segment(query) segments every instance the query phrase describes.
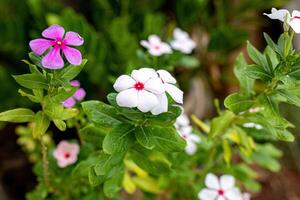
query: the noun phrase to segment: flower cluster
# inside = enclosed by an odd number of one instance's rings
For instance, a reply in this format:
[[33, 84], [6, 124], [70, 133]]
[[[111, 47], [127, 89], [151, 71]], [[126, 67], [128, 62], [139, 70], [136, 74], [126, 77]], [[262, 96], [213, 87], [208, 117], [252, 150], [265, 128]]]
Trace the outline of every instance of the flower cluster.
[[122, 107], [136, 108], [143, 112], [147, 112], [151, 111], [152, 114], [157, 115], [164, 112], [168, 112], [168, 99], [166, 93], [168, 93], [176, 103], [183, 104], [183, 92], [174, 85], [176, 82], [175, 78], [168, 72], [164, 70], [160, 70], [156, 71], [150, 68], [140, 68], [142, 69], [132, 71], [131, 76], [127, 75], [121, 75], [116, 81], [113, 86], [116, 91], [119, 92], [116, 98], [117, 104]]
[[71, 82], [70, 80], [70, 85], [77, 87], [78, 87], [78, 88], [72, 96], [67, 99], [63, 102], [63, 105], [68, 108], [76, 106], [75, 105], [77, 100], [78, 101], [82, 101], [84, 98], [86, 94], [85, 90], [83, 88], [79, 88], [80, 86], [80, 82], [76, 80], [72, 80]]
[[185, 150], [188, 155], [193, 155], [197, 150], [197, 142], [198, 144], [201, 140], [200, 137], [192, 132], [192, 126], [190, 125], [190, 121], [186, 115], [182, 112], [182, 114], [177, 118], [175, 123], [174, 125], [176, 129], [182, 138], [186, 140], [186, 144]]
[[269, 18], [279, 20], [283, 22], [286, 22], [296, 33], [300, 33], [300, 11], [296, 10], [293, 11], [291, 15], [288, 10], [284, 9], [281, 9], [277, 10], [276, 8], [272, 8], [271, 13], [269, 14], [265, 13], [263, 14], [269, 17]]
[[216, 175], [210, 173], [206, 175], [205, 180], [205, 184], [207, 188], [202, 189], [199, 193], [198, 196], [200, 200], [250, 200], [250, 196], [247, 192], [242, 194], [239, 189], [235, 186], [235, 180], [233, 176], [229, 175], [222, 175], [219, 180]]
[[54, 158], [57, 160], [57, 165], [61, 168], [63, 168], [73, 164], [77, 161], [77, 157], [79, 153], [80, 149], [78, 144], [74, 143], [70, 143], [67, 141], [61, 141], [57, 146], [53, 153]]
[[173, 33], [173, 35], [174, 39], [170, 42], [170, 46], [168, 43], [161, 41], [161, 39], [156, 35], [150, 35], [147, 40], [143, 40], [139, 43], [144, 47], [145, 47], [152, 56], [160, 56], [166, 54], [171, 54], [172, 52], [171, 46], [174, 50], [177, 50], [185, 54], [190, 54], [196, 46], [196, 43], [189, 37], [188, 33], [184, 31], [179, 28], [176, 28]]
[[42, 34], [43, 38], [35, 39], [30, 41], [29, 45], [33, 52], [39, 55], [45, 54], [46, 50], [51, 49], [43, 58], [41, 63], [43, 67], [51, 69], [58, 69], [63, 68], [64, 64], [63, 58], [61, 56], [61, 49], [68, 62], [74, 65], [80, 65], [82, 61], [82, 57], [80, 51], [69, 46], [81, 46], [84, 42], [83, 38], [79, 34], [75, 32], [70, 31], [65, 34], [65, 37], [63, 37], [65, 32], [64, 28], [58, 25], [52, 25], [43, 31]]

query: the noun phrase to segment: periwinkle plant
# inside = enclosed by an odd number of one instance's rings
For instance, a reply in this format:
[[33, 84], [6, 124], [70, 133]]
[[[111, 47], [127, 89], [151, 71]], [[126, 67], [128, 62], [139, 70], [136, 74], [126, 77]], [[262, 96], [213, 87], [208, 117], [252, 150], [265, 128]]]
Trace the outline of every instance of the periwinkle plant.
[[[58, 25], [52, 25], [41, 34], [47, 39], [37, 39], [29, 42], [33, 51], [29, 55], [30, 61], [23, 61], [29, 65], [30, 73], [13, 76], [22, 88], [19, 93], [33, 102], [40, 104], [40, 109], [35, 112], [27, 108], [18, 108], [0, 113], [0, 121], [30, 124], [20, 136], [40, 143], [42, 156], [33, 158], [35, 165], [34, 169], [39, 182], [35, 190], [27, 195], [27, 199], [113, 199], [121, 195], [118, 191], [123, 190], [131, 195], [138, 189], [144, 192], [149, 198], [166, 194], [172, 199], [193, 199], [212, 200], [216, 198], [232, 200], [250, 199], [250, 194], [241, 192], [238, 187], [251, 191], [258, 191], [261, 186], [254, 180], [258, 175], [251, 165], [256, 164], [275, 172], [279, 170], [280, 166], [277, 159], [281, 156], [281, 152], [272, 145], [273, 140], [293, 141], [294, 137], [287, 129], [293, 126], [279, 113], [278, 105], [283, 102], [300, 106], [299, 86], [299, 53], [292, 48], [293, 33], [285, 32], [276, 43], [265, 33], [265, 38], [268, 44], [263, 54], [249, 43], [247, 47], [249, 56], [254, 63], [247, 64], [242, 54], [237, 58], [234, 71], [240, 85], [240, 91], [230, 95], [225, 100], [225, 110], [218, 109], [218, 116], [205, 123], [195, 116], [191, 117], [194, 127], [192, 127], [181, 106], [183, 102], [183, 93], [178, 87], [176, 79], [166, 70], [165, 66], [154, 66], [154, 69], [147, 67], [132, 70], [130, 75], [122, 75], [117, 78], [113, 86], [117, 93], [107, 94], [107, 103], [95, 100], [81, 102], [86, 94], [78, 82], [74, 80], [83, 68], [87, 60], [81, 58], [81, 52], [67, 45], [78, 46], [83, 44], [83, 39], [77, 33], [69, 31], [64, 35], [64, 29]], [[171, 55], [190, 54], [195, 47], [195, 42], [182, 30], [176, 29], [170, 45], [162, 41], [156, 36], [149, 37], [149, 41], [142, 41], [142, 45], [148, 49], [149, 54], [154, 60], [161, 57], [169, 64], [179, 60]], [[55, 148], [52, 142], [46, 142], [43, 138], [48, 133], [51, 121], [61, 131], [75, 127], [77, 132], [73, 140], [60, 142]], [[294, 17], [284, 20], [285, 26], [298, 19]], [[260, 90], [255, 90], [257, 82], [261, 85]], [[219, 181], [213, 173], [221, 175]], [[64, 58], [70, 63], [65, 65]]]

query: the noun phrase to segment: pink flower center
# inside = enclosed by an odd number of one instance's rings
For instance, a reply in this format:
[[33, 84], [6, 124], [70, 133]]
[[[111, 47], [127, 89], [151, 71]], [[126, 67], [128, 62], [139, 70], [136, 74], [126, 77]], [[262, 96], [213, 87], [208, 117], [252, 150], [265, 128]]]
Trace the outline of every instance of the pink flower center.
[[54, 41], [54, 45], [60, 47], [61, 47], [65, 44], [64, 43], [62, 40], [58, 39]]
[[154, 45], [154, 49], [159, 50], [161, 47], [158, 45]]
[[134, 88], [139, 91], [144, 89], [144, 84], [140, 82], [136, 82], [138, 83], [135, 83]]
[[188, 134], [182, 134], [182, 138], [186, 140], [188, 136], [186, 135]]
[[221, 190], [218, 190], [218, 195], [220, 196], [224, 196], [225, 193], [223, 189], [219, 189]]
[[293, 18], [297, 19], [300, 19], [300, 16], [296, 16]]
[[65, 153], [64, 157], [66, 158], [66, 159], [70, 157], [70, 153], [66, 152], [68, 153]]

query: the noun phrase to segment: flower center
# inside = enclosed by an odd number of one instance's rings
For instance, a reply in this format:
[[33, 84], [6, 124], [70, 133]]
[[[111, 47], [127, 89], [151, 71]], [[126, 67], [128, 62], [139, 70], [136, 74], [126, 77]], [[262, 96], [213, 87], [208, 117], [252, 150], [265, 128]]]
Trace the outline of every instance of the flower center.
[[144, 84], [140, 82], [136, 82], [138, 83], [135, 83], [134, 88], [139, 91], [144, 89]]
[[293, 18], [297, 19], [300, 19], [300, 16], [296, 16]]
[[182, 134], [182, 138], [186, 140], [188, 136], [186, 135], [188, 134]]
[[154, 49], [159, 50], [160, 48], [160, 46], [159, 45], [155, 45], [154, 48]]
[[56, 40], [55, 43], [55, 45], [60, 46], [64, 45], [63, 44], [63, 41], [60, 40]]
[[218, 190], [218, 195], [220, 196], [224, 196], [225, 193], [223, 189], [219, 189], [221, 190]]
[[64, 155], [66, 159], [70, 157], [70, 153], [65, 153], [65, 155]]

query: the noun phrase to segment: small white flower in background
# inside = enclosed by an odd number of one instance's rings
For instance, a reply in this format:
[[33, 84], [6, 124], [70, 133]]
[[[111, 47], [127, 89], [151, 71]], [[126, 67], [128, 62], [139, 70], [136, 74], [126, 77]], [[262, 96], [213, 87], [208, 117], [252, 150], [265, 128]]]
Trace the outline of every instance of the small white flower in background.
[[[177, 81], [176, 80], [168, 71], [164, 70], [158, 70], [157, 72], [161, 81], [162, 82], [166, 92], [170, 95], [175, 102], [181, 104], [183, 103], [183, 92], [178, 88], [174, 85]], [[152, 114], [156, 115], [168, 111], [168, 99], [166, 94], [164, 91], [164, 93], [157, 95], [159, 102], [151, 111]]]
[[60, 168], [63, 168], [73, 164], [77, 161], [77, 156], [79, 152], [79, 145], [74, 143], [70, 143], [67, 141], [61, 141], [57, 146], [53, 153], [54, 158], [57, 160], [57, 163]]
[[207, 173], [205, 180], [205, 184], [207, 188], [202, 189], [199, 193], [198, 196], [200, 200], [242, 200], [242, 195], [238, 188], [236, 187], [235, 186], [235, 180], [233, 176], [229, 175], [222, 175], [219, 180], [215, 174], [210, 173], [208, 175]]
[[264, 110], [264, 107], [253, 107], [255, 108], [250, 108], [248, 111], [251, 113], [256, 113], [261, 111]]
[[248, 128], [254, 128], [259, 130], [263, 129], [263, 126], [259, 124], [251, 122], [247, 122], [249, 123], [245, 123], [244, 122], [243, 127]]
[[285, 22], [285, 19], [288, 24], [296, 33], [300, 33], [300, 11], [296, 10], [293, 11], [292, 14], [292, 16], [289, 11], [285, 9], [281, 9], [277, 10], [276, 8], [272, 8], [271, 13], [269, 14], [265, 13], [263, 14], [269, 17], [269, 18], [279, 20], [283, 22]]
[[242, 200], [250, 200], [251, 199], [251, 195], [248, 193], [243, 193], [242, 196]]
[[159, 101], [156, 95], [159, 95], [165, 92], [164, 86], [162, 82], [157, 73], [153, 69], [149, 68], [140, 68], [142, 69], [132, 71], [131, 76], [126, 75], [122, 75], [118, 78], [113, 86], [116, 91], [119, 92], [116, 98], [117, 104], [122, 107], [134, 108], [136, 107], [143, 112], [147, 112], [153, 109], [159, 102]]
[[170, 43], [173, 49], [174, 49], [186, 54], [190, 54], [196, 46], [196, 43], [189, 37], [188, 33], [184, 31], [179, 28], [176, 28], [173, 33], [173, 36], [174, 38]]
[[175, 124], [174, 125], [176, 129], [182, 138], [186, 140], [187, 144], [185, 148], [186, 153], [189, 155], [193, 155], [197, 150], [197, 143], [200, 143], [201, 140], [200, 137], [192, 132], [192, 127], [188, 118], [183, 112], [176, 120]]
[[150, 35], [148, 38], [148, 40], [143, 40], [139, 43], [144, 47], [147, 48], [149, 53], [153, 56], [160, 56], [164, 54], [171, 54], [172, 52], [172, 50], [170, 46], [166, 43], [161, 41], [161, 39], [156, 35]]

